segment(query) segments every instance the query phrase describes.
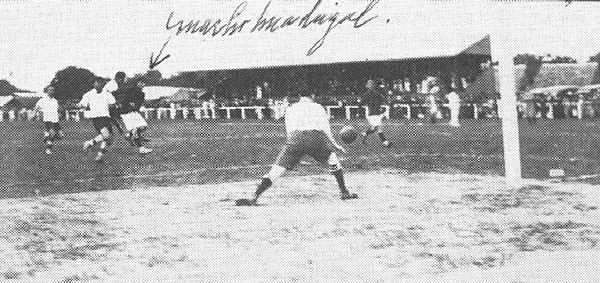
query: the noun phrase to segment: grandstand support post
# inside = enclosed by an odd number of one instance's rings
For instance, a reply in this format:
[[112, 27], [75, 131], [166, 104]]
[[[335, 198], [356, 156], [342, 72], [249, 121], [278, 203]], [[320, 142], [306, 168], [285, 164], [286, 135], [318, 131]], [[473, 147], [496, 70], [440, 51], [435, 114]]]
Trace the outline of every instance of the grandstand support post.
[[263, 119], [263, 111], [264, 107], [256, 107], [255, 109], [258, 119], [261, 120]]
[[521, 166], [518, 115], [517, 114], [516, 105], [517, 106], [514, 67], [514, 63], [513, 59], [514, 55], [512, 42], [510, 39], [510, 33], [501, 31], [491, 35], [491, 45], [493, 60], [498, 63], [498, 75], [499, 89], [501, 97], [502, 121], [502, 129], [505, 173], [506, 183], [509, 188], [518, 188], [521, 184]]

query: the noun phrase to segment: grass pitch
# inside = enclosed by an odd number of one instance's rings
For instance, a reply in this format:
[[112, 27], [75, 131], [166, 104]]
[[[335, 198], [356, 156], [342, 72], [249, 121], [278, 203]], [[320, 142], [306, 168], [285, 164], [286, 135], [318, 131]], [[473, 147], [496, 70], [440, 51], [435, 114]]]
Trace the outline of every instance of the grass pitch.
[[[156, 150], [148, 156], [141, 156], [117, 134], [104, 164], [94, 164], [93, 152], [85, 154], [81, 149], [83, 141], [92, 137], [94, 132], [89, 122], [63, 122], [67, 137], [57, 144], [54, 155], [46, 156], [43, 151], [41, 122], [0, 122], [3, 136], [0, 141], [0, 197], [4, 198], [113, 189], [126, 189], [135, 186], [171, 186], [239, 181], [257, 178], [267, 171], [285, 140], [284, 124], [271, 121], [202, 121], [160, 120], [150, 122], [149, 135], [152, 140], [149, 145]], [[394, 145], [390, 148], [382, 148], [375, 134], [364, 146], [360, 141], [347, 146], [348, 154], [344, 156], [343, 164], [347, 171], [360, 171], [392, 168], [416, 172], [433, 172], [466, 173], [484, 175], [503, 175], [502, 137], [499, 120], [465, 120], [460, 128], [452, 128], [445, 124], [419, 124], [412, 120], [387, 122], [383, 128]], [[521, 148], [524, 178], [546, 179], [550, 168], [564, 169], [568, 177], [600, 173], [600, 121], [556, 120], [543, 120], [535, 125], [521, 124]], [[315, 174], [324, 172], [323, 168], [307, 158], [292, 174]], [[339, 121], [333, 124], [335, 133], [345, 124], [352, 124], [361, 129], [365, 128], [364, 121]], [[589, 178], [587, 182], [596, 182], [598, 178]]]

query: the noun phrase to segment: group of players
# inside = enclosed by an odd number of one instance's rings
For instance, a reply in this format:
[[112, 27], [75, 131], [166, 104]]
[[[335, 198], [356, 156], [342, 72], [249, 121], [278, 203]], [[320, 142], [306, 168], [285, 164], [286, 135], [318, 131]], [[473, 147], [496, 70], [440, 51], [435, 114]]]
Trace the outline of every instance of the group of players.
[[[144, 137], [148, 124], [139, 111], [146, 98], [142, 90], [145, 84], [144, 79], [138, 79], [129, 87], [125, 86], [126, 74], [122, 72], [117, 72], [114, 79], [106, 83], [104, 78], [96, 77], [93, 83], [93, 88], [83, 95], [82, 99], [76, 104], [77, 108], [85, 109], [84, 116], [90, 119], [97, 135], [83, 143], [83, 150], [87, 151], [92, 147], [97, 145], [99, 149], [95, 158], [95, 162], [102, 162], [108, 148], [112, 143], [113, 137], [113, 124], [130, 144], [136, 148], [140, 154], [147, 154], [153, 151], [143, 144], [149, 140]], [[55, 87], [51, 84], [44, 89], [45, 96], [38, 101], [34, 109], [42, 114], [45, 131], [44, 136], [45, 150], [46, 154], [51, 154], [54, 143], [64, 137], [64, 133], [59, 123], [59, 103], [55, 96]], [[120, 121], [124, 125], [126, 132], [121, 129]]]
[[[286, 109], [285, 124], [287, 139], [269, 172], [263, 176], [252, 199], [237, 199], [236, 206], [256, 206], [259, 197], [272, 185], [274, 180], [282, 176], [286, 170], [292, 170], [306, 154], [321, 163], [328, 165], [337, 182], [342, 200], [355, 199], [358, 195], [347, 190], [344, 179], [343, 169], [336, 151], [346, 153], [345, 148], [338, 143], [332, 133], [328, 115], [323, 106], [313, 101], [313, 93], [308, 87], [297, 91], [298, 102]], [[133, 146], [137, 147], [140, 154], [148, 154], [153, 150], [145, 147], [143, 143], [148, 140], [142, 136], [147, 127], [147, 123], [139, 111], [144, 101], [144, 80], [139, 80], [129, 88], [124, 87], [126, 76], [124, 72], [118, 72], [114, 79], [105, 84], [105, 80], [99, 77], [94, 80], [93, 89], [84, 94], [77, 107], [85, 109], [84, 116], [90, 119], [97, 135], [83, 143], [84, 152], [97, 145], [99, 150], [94, 161], [102, 162], [107, 149], [112, 144], [113, 124], [121, 132], [119, 120], [123, 122], [126, 129], [125, 137]], [[45, 88], [46, 95], [36, 104], [36, 110], [42, 112], [45, 129], [44, 138], [47, 154], [52, 154], [52, 146], [58, 140], [62, 139], [64, 135], [58, 120], [58, 102], [54, 96], [55, 88], [51, 85]], [[378, 91], [373, 80], [368, 80], [362, 101], [368, 108], [367, 120], [369, 124], [368, 129], [362, 133], [363, 144], [371, 134], [377, 133], [382, 145], [387, 147], [391, 144], [386, 138], [381, 127], [384, 114], [381, 108], [385, 101], [382, 93]]]

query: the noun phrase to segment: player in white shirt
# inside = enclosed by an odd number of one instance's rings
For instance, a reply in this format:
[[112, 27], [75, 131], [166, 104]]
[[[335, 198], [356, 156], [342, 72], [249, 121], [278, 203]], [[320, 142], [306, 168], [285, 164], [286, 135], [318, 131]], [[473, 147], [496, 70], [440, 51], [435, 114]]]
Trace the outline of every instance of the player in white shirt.
[[429, 118], [431, 123], [433, 124], [437, 122], [437, 119], [440, 119], [441, 113], [438, 107], [438, 103], [434, 94], [429, 94], [428, 98], [429, 110]]
[[53, 86], [47, 86], [43, 91], [47, 94], [41, 98], [36, 104], [33, 110], [42, 114], [42, 119], [44, 124], [45, 130], [44, 134], [45, 150], [46, 154], [52, 154], [52, 149], [54, 142], [63, 138], [64, 134], [61, 127], [59, 123], [59, 105], [57, 100], [54, 96], [55, 90]]
[[349, 192], [345, 186], [342, 166], [334, 150], [335, 149], [345, 153], [345, 149], [337, 143], [332, 134], [329, 121], [329, 116], [323, 107], [317, 103], [313, 102], [308, 91], [301, 91], [299, 102], [293, 105], [286, 110], [285, 119], [285, 123], [287, 135], [287, 140], [285, 145], [281, 150], [275, 162], [270, 171], [262, 179], [255, 192], [253, 199], [238, 199], [235, 205], [242, 206], [252, 206], [257, 204], [257, 201], [261, 194], [271, 186], [273, 181], [283, 175], [286, 170], [292, 170], [299, 162], [302, 157], [306, 155], [312, 156], [316, 160], [324, 164], [328, 164], [337, 181], [341, 194], [341, 200], [358, 198], [357, 195]]
[[110, 93], [106, 91], [103, 91], [104, 79], [99, 77], [94, 80], [94, 88], [88, 92], [84, 94], [77, 106], [89, 109], [86, 113], [86, 118], [91, 119], [93, 125], [98, 134], [97, 136], [90, 140], [84, 142], [83, 146], [83, 150], [86, 151], [94, 145], [99, 145], [100, 149], [95, 159], [98, 162], [103, 161], [103, 157], [106, 152], [106, 148], [112, 143], [111, 134], [112, 136], [112, 126], [109, 111], [110, 107], [116, 103], [114, 96]]
[[450, 115], [450, 122], [449, 124], [454, 127], [459, 127], [460, 125], [459, 121], [460, 103], [460, 98], [459, 96], [453, 88], [450, 93], [447, 94], [447, 98], [449, 103]]

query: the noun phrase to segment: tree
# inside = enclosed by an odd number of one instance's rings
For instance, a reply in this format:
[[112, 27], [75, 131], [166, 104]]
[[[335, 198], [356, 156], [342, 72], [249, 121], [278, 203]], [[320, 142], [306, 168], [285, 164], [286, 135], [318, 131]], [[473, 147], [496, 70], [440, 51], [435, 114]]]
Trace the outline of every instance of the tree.
[[593, 56], [590, 56], [588, 62], [593, 62], [600, 63], [600, 52], [595, 55]]
[[73, 66], [70, 66], [55, 73], [55, 77], [51, 83], [55, 89], [57, 99], [64, 100], [75, 99], [79, 99], [87, 92], [93, 88], [93, 82], [96, 76], [90, 71], [86, 69]]
[[534, 84], [535, 78], [538, 74], [543, 63], [543, 57], [530, 54], [520, 54], [515, 56], [514, 60], [515, 64], [524, 64], [526, 65], [523, 78], [519, 84], [518, 89], [522, 91], [526, 90], [530, 86]]
[[542, 57], [543, 56], [538, 56], [531, 54], [525, 53], [527, 54], [517, 54], [514, 58], [514, 63], [515, 65], [526, 64], [529, 62], [537, 61], [537, 60], [541, 61]]
[[569, 56], [551, 56], [551, 59], [548, 61], [543, 62], [546, 63], [555, 64], [558, 63], [577, 63], [577, 60]]
[[[130, 81], [137, 81], [137, 79], [139, 79], [144, 78], [146, 81], [146, 85], [155, 86], [162, 85], [164, 82], [161, 71], [155, 70], [150, 70], [146, 73], [135, 74]], [[128, 85], [130, 84], [129, 82]]]

